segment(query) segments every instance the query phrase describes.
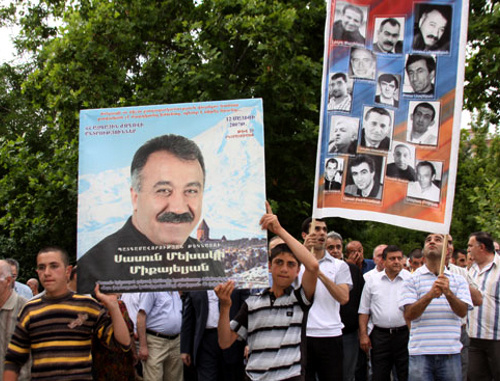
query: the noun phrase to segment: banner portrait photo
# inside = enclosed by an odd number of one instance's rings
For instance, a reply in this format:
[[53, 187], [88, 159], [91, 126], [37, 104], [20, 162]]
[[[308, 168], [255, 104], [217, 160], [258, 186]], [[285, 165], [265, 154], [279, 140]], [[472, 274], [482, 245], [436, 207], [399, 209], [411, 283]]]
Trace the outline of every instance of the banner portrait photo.
[[211, 289], [228, 279], [234, 279], [238, 288], [259, 288], [268, 286], [267, 254], [267, 232], [260, 229], [259, 220], [265, 212], [265, 180], [263, 111], [261, 99], [87, 110], [80, 111], [80, 129], [77, 252], [78, 293], [91, 293], [98, 281], [102, 290], [108, 292], [142, 292], [168, 290], [198, 290]]
[[418, 230], [448, 233], [451, 222], [460, 135], [468, 6], [467, 0], [395, 2], [387, 0], [329, 1], [327, 5], [327, 13], [320, 121], [313, 212], [314, 218], [335, 217], [382, 222]]

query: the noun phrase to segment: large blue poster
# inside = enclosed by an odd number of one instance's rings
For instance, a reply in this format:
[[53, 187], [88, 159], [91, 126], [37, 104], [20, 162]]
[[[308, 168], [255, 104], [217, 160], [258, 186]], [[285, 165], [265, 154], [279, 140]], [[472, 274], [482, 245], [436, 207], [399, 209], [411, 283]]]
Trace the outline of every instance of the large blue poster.
[[318, 218], [336, 216], [352, 219], [377, 221], [425, 231], [447, 233], [451, 222], [459, 144], [462, 103], [468, 4], [467, 0], [420, 1], [366, 0], [329, 0], [327, 6], [322, 94], [313, 215]]
[[242, 100], [90, 110], [82, 110], [80, 116], [80, 151], [78, 215], [78, 291], [89, 293], [98, 281], [103, 291], [124, 292], [209, 289], [228, 279], [234, 279], [240, 288], [263, 287], [268, 286], [267, 263], [267, 233], [260, 229], [259, 220], [265, 212], [265, 192], [263, 114], [262, 99]]

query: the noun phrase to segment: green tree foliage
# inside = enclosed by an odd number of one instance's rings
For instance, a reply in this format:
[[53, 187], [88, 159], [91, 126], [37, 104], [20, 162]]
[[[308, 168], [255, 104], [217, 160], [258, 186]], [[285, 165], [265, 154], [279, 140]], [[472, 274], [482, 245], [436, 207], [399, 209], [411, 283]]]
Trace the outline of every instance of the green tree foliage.
[[[157, 0], [36, 0], [16, 0], [0, 9], [0, 24], [16, 24], [21, 29], [15, 44], [25, 61], [0, 67], [0, 169], [2, 173], [0, 201], [5, 207], [0, 217], [0, 245], [5, 256], [16, 256], [25, 268], [32, 266], [37, 249], [44, 244], [59, 244], [74, 252], [76, 243], [78, 119], [80, 109], [261, 97], [264, 101], [265, 122], [267, 194], [285, 226], [298, 236], [302, 220], [311, 212], [320, 98], [325, 16], [325, 0], [214, 0], [192, 1]], [[471, 109], [486, 109], [490, 118], [498, 114], [498, 62], [494, 58], [498, 51], [498, 33], [491, 32], [498, 26], [498, 1], [472, 0], [470, 24], [473, 50], [467, 71], [469, 84], [466, 88], [467, 106]], [[339, 219], [332, 219], [330, 225], [349, 239], [362, 239], [370, 252], [380, 239], [411, 248], [422, 239], [421, 234], [380, 224]], [[470, 170], [478, 168], [466, 163], [458, 183], [457, 198], [464, 206], [479, 203], [469, 198], [475, 187], [468, 188]], [[473, 216], [460, 212], [459, 222], [454, 221], [454, 229], [461, 234], [477, 223]], [[486, 184], [478, 182], [478, 196]], [[463, 158], [475, 161], [470, 155]]]
[[487, 118], [481, 112], [473, 122], [471, 132], [462, 131], [454, 208], [451, 232], [460, 247], [465, 248], [470, 232], [482, 230], [490, 232], [497, 240], [500, 236], [500, 203], [500, 136], [497, 131], [490, 133], [490, 125]]
[[500, 0], [470, 0], [470, 7], [468, 34], [469, 38], [467, 63], [465, 76], [467, 84], [464, 89], [465, 93], [465, 106], [469, 111], [482, 110], [482, 118], [496, 125], [500, 125], [500, 96], [499, 92], [500, 72]]
[[[11, 121], [0, 152], [5, 184], [1, 200], [8, 208], [0, 223], [3, 250], [20, 259], [32, 257], [42, 242], [62, 244], [74, 252], [76, 239], [75, 232], [78, 136], [78, 113], [80, 109], [259, 97], [264, 98], [267, 163], [280, 163], [267, 168], [268, 197], [274, 200], [281, 218], [296, 232], [303, 217], [309, 214], [315, 161], [322, 64], [325, 1], [302, 1], [212, 0], [199, 2], [157, 1], [146, 0], [74, 2], [43, 0], [38, 2], [16, 2], [1, 11], [4, 23], [13, 22], [21, 27], [21, 33], [16, 42], [18, 49], [30, 58], [27, 63], [17, 66], [5, 66], [2, 78], [9, 90], [4, 96], [6, 112], [0, 115], [3, 121]], [[22, 104], [24, 115], [16, 114]]]

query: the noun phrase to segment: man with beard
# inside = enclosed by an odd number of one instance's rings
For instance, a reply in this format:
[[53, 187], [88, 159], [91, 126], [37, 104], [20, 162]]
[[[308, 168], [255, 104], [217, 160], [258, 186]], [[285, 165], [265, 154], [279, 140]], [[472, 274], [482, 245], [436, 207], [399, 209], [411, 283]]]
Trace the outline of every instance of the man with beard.
[[374, 160], [370, 156], [364, 155], [358, 155], [353, 160], [351, 164], [350, 171], [352, 177], [353, 183], [346, 186], [345, 189], [345, 195], [358, 197], [373, 198], [380, 199], [382, 195], [382, 188], [379, 181], [375, 177], [376, 173]]
[[348, 93], [347, 84], [347, 78], [346, 74], [342, 73], [336, 73], [331, 76], [329, 88], [330, 88], [330, 98], [327, 109], [330, 110], [340, 111], [344, 111], [349, 112], [351, 109], [351, 97]]
[[[160, 265], [164, 264], [167, 255], [175, 258], [170, 268], [181, 267], [189, 269], [188, 275], [175, 272], [169, 274], [169, 278], [183, 278], [183, 282], [198, 288], [207, 286], [203, 279], [210, 276], [214, 285], [223, 280], [224, 272], [222, 261], [217, 259], [217, 252], [209, 251], [196, 240], [189, 236], [200, 220], [205, 179], [205, 170], [203, 157], [199, 148], [193, 141], [182, 136], [170, 134], [153, 138], [141, 146], [134, 155], [131, 166], [131, 196], [133, 208], [133, 214], [121, 229], [104, 239], [88, 251], [78, 262], [78, 292], [83, 293], [91, 292], [96, 281], [128, 281], [142, 279], [141, 274], [132, 274], [132, 270], [143, 265], [151, 264]], [[181, 262], [181, 257], [189, 254], [201, 256], [208, 259], [197, 259]], [[149, 278], [164, 279], [167, 274], [148, 274]]]
[[380, 25], [379, 29], [377, 33], [377, 42], [374, 44], [373, 49], [374, 52], [383, 53], [401, 53], [403, 45], [401, 41], [398, 41], [399, 39], [401, 29], [401, 25], [398, 20], [393, 18], [389, 18], [382, 21]]
[[404, 180], [411, 181], [416, 181], [416, 174], [414, 168], [410, 166], [411, 154], [410, 150], [407, 145], [401, 144], [397, 144], [394, 149], [394, 163], [390, 163], [387, 167], [387, 176]]
[[358, 128], [359, 122], [357, 118], [346, 117], [335, 115], [331, 118], [334, 125], [329, 144], [329, 153], [342, 153], [355, 154], [357, 146]]
[[436, 115], [436, 111], [433, 105], [426, 102], [422, 102], [415, 107], [411, 116], [412, 123], [412, 127], [408, 134], [408, 141], [412, 143], [428, 145], [437, 145], [437, 128], [435, 120]]
[[333, 40], [337, 40], [362, 44], [364, 45], [365, 39], [359, 31], [359, 29], [363, 22], [363, 13], [361, 9], [351, 4], [347, 4], [343, 9], [341, 19], [334, 22], [332, 33]]
[[423, 10], [418, 23], [414, 31], [413, 50], [429, 51], [449, 51], [450, 42], [449, 37], [445, 35], [448, 24], [448, 20], [451, 19], [450, 14], [450, 6], [428, 5], [423, 4]]
[[473, 306], [467, 282], [462, 276], [451, 273], [446, 267], [443, 274], [439, 274], [444, 238], [442, 234], [429, 234], [425, 241], [424, 248], [425, 264], [415, 272], [405, 282], [398, 305], [403, 312], [405, 319], [411, 321], [411, 328], [409, 346], [409, 381], [426, 380], [460, 381], [462, 378], [460, 353], [462, 346], [460, 342], [461, 328], [461, 320]]

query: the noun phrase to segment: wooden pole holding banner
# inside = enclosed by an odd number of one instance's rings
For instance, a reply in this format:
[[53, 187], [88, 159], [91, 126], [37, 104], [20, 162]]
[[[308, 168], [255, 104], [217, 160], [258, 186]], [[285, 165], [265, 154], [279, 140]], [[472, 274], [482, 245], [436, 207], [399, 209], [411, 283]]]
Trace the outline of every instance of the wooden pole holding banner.
[[439, 275], [443, 274], [445, 265], [448, 248], [449, 235], [445, 233], [444, 237], [442, 251], [441, 261], [440, 266]]
[[[316, 219], [314, 218], [313, 217], [310, 225], [309, 234], [310, 234], [315, 231]], [[310, 251], [314, 256], [314, 246], [312, 246]]]

